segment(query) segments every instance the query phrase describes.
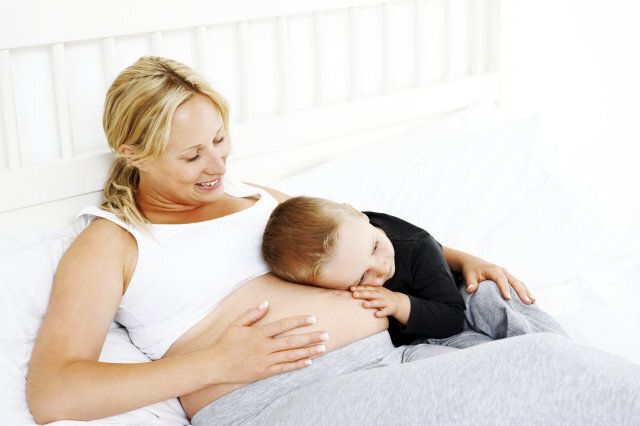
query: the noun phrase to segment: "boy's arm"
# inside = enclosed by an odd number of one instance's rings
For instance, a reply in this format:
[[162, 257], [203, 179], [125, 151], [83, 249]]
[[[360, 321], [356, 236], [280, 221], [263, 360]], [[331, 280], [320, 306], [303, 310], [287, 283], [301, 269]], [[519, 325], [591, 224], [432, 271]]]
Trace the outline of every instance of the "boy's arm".
[[451, 270], [461, 273], [467, 287], [467, 292], [473, 294], [476, 290], [480, 282], [486, 280], [491, 280], [495, 282], [505, 300], [510, 300], [511, 286], [514, 289], [521, 301], [527, 304], [535, 303], [535, 299], [532, 293], [524, 283], [510, 273], [504, 268], [467, 253], [447, 247], [442, 247], [446, 261]]
[[[464, 304], [455, 304], [423, 299], [415, 296], [407, 295], [410, 301], [410, 313], [407, 323], [399, 330], [404, 334], [413, 334], [431, 338], [445, 338], [456, 334], [462, 331], [464, 319]], [[401, 325], [403, 322], [396, 318]]]
[[452, 271], [461, 272], [465, 257], [469, 256], [468, 254], [442, 245], [442, 249], [447, 264]]
[[410, 310], [406, 325], [401, 329], [405, 333], [411, 333], [429, 337], [440, 338], [451, 336], [460, 332], [464, 321], [464, 314], [465, 304], [460, 294], [445, 258], [442, 247], [432, 236], [426, 233], [425, 238], [417, 243], [412, 256], [413, 266], [413, 279], [411, 285], [416, 295], [406, 295], [410, 303]]
[[411, 301], [408, 295], [399, 292], [395, 292], [397, 299], [397, 304], [398, 308], [396, 314], [392, 316], [402, 325], [406, 326], [408, 322], [411, 310]]

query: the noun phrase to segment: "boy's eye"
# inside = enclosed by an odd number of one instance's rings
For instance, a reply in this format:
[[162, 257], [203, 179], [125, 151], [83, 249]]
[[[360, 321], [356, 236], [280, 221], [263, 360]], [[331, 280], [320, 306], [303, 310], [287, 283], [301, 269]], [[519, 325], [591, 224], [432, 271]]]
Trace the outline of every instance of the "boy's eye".
[[224, 137], [217, 140], [214, 139], [213, 142], [214, 146], [215, 145], [219, 144], [225, 141]]

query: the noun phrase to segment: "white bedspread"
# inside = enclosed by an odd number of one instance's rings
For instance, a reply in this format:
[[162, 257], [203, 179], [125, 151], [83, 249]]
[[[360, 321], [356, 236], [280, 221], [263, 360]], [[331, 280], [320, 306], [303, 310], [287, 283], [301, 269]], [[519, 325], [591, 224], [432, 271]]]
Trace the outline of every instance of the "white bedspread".
[[420, 128], [401, 140], [384, 141], [373, 148], [359, 149], [301, 175], [273, 184], [288, 194], [307, 194], [349, 202], [361, 210], [376, 210], [394, 214], [425, 228], [444, 245], [463, 250], [501, 265], [526, 282], [541, 306], [553, 314], [578, 342], [640, 363], [640, 234], [637, 229], [620, 229], [605, 207], [564, 187], [545, 170], [543, 161], [534, 154], [537, 117], [525, 117], [496, 130], [455, 139], [428, 140], [430, 134]]
[[[563, 187], [545, 170], [544, 165], [532, 152], [536, 119], [527, 117], [495, 130], [468, 134], [451, 128], [434, 132], [433, 127], [423, 126], [406, 135], [351, 152], [311, 170], [270, 185], [292, 195], [308, 194], [349, 202], [357, 208], [394, 214], [425, 228], [444, 245], [463, 250], [504, 266], [527, 283], [542, 306], [558, 319], [578, 342], [640, 363], [640, 241], [638, 229], [620, 229], [610, 220], [605, 208]], [[27, 362], [38, 327], [45, 310], [53, 274], [59, 258], [74, 236], [70, 228], [0, 233], [0, 418], [8, 424], [33, 424], [24, 395]], [[92, 424], [188, 424], [177, 398]], [[100, 359], [115, 362], [137, 362], [147, 360], [127, 339], [126, 332], [113, 326]], [[86, 422], [55, 422], [59, 425]]]

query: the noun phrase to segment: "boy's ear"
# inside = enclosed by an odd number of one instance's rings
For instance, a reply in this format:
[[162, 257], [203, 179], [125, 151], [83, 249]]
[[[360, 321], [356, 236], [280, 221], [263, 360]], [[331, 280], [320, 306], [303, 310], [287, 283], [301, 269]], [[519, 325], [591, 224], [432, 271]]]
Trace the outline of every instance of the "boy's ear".
[[347, 203], [343, 203], [343, 205], [344, 205], [353, 211], [358, 214], [359, 217], [369, 221], [369, 219], [367, 215], [356, 209], [354, 207]]

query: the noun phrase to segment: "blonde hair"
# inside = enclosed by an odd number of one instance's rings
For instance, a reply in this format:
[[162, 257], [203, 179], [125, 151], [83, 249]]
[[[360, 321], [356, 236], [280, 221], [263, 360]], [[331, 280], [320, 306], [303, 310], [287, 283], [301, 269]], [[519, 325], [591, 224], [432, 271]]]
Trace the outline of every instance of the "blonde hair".
[[[169, 139], [173, 115], [178, 107], [197, 93], [207, 96], [219, 109], [227, 136], [229, 108], [226, 100], [210, 86], [203, 76], [199, 75], [187, 66], [174, 60], [155, 56], [143, 56], [120, 73], [113, 82], [107, 92], [103, 111], [103, 126], [109, 147], [115, 155], [110, 172], [103, 191], [105, 202], [101, 205], [102, 209], [113, 213], [122, 220], [142, 228], [149, 222], [137, 204], [139, 172], [131, 163], [137, 161], [152, 161], [158, 158], [165, 152]], [[125, 144], [133, 149], [133, 155], [124, 155], [118, 151]]]
[[262, 252], [264, 258], [272, 273], [287, 281], [303, 284], [313, 284], [320, 276], [323, 267], [333, 253], [340, 225], [346, 217], [357, 215], [358, 211], [349, 205], [337, 203], [326, 199], [300, 196], [291, 198], [280, 204], [274, 209], [268, 221], [263, 235]]

